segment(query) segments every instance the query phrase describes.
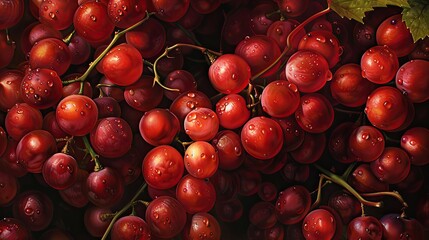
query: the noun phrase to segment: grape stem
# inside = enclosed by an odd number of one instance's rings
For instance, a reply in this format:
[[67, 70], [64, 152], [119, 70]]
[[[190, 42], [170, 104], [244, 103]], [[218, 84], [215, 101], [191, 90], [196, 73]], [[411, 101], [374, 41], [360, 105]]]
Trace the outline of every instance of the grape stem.
[[75, 82], [84, 82], [91, 72], [96, 66], [111, 49], [118, 40], [124, 35], [128, 32], [134, 29], [140, 25], [147, 20], [151, 16], [155, 14], [156, 13], [152, 13], [146, 12], [146, 14], [145, 18], [131, 26], [121, 31], [117, 32], [116, 31], [112, 40], [106, 48], [94, 61], [90, 63], [88, 68], [83, 75], [75, 79], [70, 80], [61, 82], [65, 85], [68, 84]]
[[375, 207], [381, 207], [383, 206], [383, 202], [377, 202], [369, 201], [363, 198], [361, 194], [360, 194], [341, 177], [325, 169], [317, 164], [312, 164], [322, 173], [321, 175], [328, 180], [341, 186], [347, 190], [355, 197], [359, 200], [358, 201], [365, 205]]
[[161, 83], [160, 76], [158, 73], [157, 68], [158, 62], [164, 57], [168, 57], [168, 53], [169, 53], [173, 50], [180, 47], [187, 47], [199, 50], [204, 54], [209, 57], [209, 59], [214, 56], [220, 56], [223, 54], [218, 52], [208, 49], [204, 47], [198, 46], [191, 44], [182, 43], [178, 43], [166, 48], [164, 52], [154, 61], [153, 65], [154, 79], [153, 86], [156, 84], [160, 85], [160, 86], [166, 90], [171, 91], [181, 91], [178, 89], [172, 89], [165, 86]]
[[90, 155], [91, 156], [91, 160], [94, 161], [95, 164], [94, 169], [95, 172], [102, 170], [103, 168], [101, 164], [98, 159], [99, 155], [95, 153], [95, 152], [92, 147], [87, 137], [88, 136], [83, 136], [82, 138], [85, 145], [86, 150]]
[[319, 181], [317, 191], [316, 189], [317, 193], [316, 199], [313, 203], [311, 207], [311, 209], [313, 209], [318, 206], [321, 200], [321, 197], [322, 189], [326, 184], [330, 183], [330, 181], [326, 181], [324, 184], [323, 181], [324, 180], [326, 179], [325, 175], [321, 174], [319, 176]]
[[177, 138], [176, 136], [175, 141], [182, 145], [183, 148], [186, 152], [186, 148], [193, 143], [193, 141], [187, 142], [181, 141], [178, 136]]
[[118, 211], [112, 219], [101, 240], [105, 240], [109, 234], [114, 224], [119, 217], [126, 212], [129, 208], [135, 204], [135, 202], [137, 199], [143, 192], [146, 188], [147, 187], [147, 183], [143, 183], [145, 184], [142, 184], [138, 191], [136, 193], [128, 204], [127, 204], [119, 211]]
[[62, 149], [61, 152], [65, 154], [67, 154], [69, 152], [69, 148], [70, 144], [73, 140], [73, 136], [69, 137], [65, 137], [64, 140], [66, 141], [65, 145]]
[[288, 54], [292, 47], [291, 44], [291, 40], [295, 37], [297, 33], [301, 30], [309, 23], [315, 19], [328, 13], [331, 11], [330, 7], [329, 7], [325, 9], [317, 13], [316, 13], [301, 23], [293, 30], [291, 32], [288, 36], [287, 39], [287, 43], [285, 48], [279, 57], [266, 68], [261, 71], [255, 75], [251, 77], [251, 81], [252, 81], [258, 78], [273, 67], [284, 57]]
[[383, 192], [365, 193], [360, 194], [364, 197], [373, 197], [388, 196], [396, 198], [399, 202], [400, 201], [403, 206], [403, 209], [401, 210], [406, 210], [404, 209], [408, 208], [408, 205], [403, 198], [399, 193], [400, 192], [394, 191], [386, 191], [388, 192]]
[[69, 34], [67, 34], [69, 35], [62, 40], [65, 44], [69, 44], [75, 33], [75, 30], [74, 30]]

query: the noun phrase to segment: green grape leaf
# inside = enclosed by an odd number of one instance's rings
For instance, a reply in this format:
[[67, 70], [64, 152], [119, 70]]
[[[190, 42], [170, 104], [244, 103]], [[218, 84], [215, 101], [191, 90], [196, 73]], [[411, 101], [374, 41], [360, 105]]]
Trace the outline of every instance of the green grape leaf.
[[330, 0], [328, 2], [331, 9], [336, 12], [339, 16], [348, 18], [349, 19], [353, 19], [363, 24], [363, 19], [365, 16], [365, 12], [372, 11], [376, 7], [386, 7], [387, 5], [391, 5], [405, 7], [409, 6], [407, 0], [363, 0], [359, 1], [355, 0]]
[[410, 31], [412, 35], [414, 42], [424, 38], [429, 35], [429, 2], [424, 0], [409, 0], [410, 7], [404, 9], [402, 13], [402, 17]]

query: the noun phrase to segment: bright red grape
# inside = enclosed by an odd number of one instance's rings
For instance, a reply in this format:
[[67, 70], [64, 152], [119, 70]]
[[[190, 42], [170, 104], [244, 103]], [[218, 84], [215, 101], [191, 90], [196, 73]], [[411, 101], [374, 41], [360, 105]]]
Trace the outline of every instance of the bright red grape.
[[287, 117], [291, 115], [298, 109], [300, 101], [300, 95], [298, 89], [296, 85], [285, 80], [278, 80], [268, 84], [264, 89], [261, 96], [261, 104], [264, 112], [275, 118], [283, 118]]
[[123, 196], [124, 192], [124, 185], [123, 180], [119, 174], [113, 169], [108, 167], [106, 167], [100, 170], [90, 173], [86, 181], [86, 188], [88, 199], [95, 205], [99, 207], [110, 207], [116, 204], [120, 201]]
[[429, 100], [429, 80], [426, 78], [429, 74], [429, 61], [423, 60], [412, 60], [407, 62], [401, 66], [396, 75], [396, 87], [400, 90], [414, 103], [420, 103]]
[[177, 185], [176, 192], [176, 197], [178, 201], [182, 204], [185, 209], [187, 213], [194, 214], [200, 212], [206, 212], [210, 211], [213, 207], [215, 203], [216, 199], [216, 192], [215, 188], [211, 182], [206, 180], [194, 177], [188, 174], [181, 179]]
[[180, 130], [180, 124], [178, 118], [172, 113], [167, 109], [155, 108], [144, 113], [144, 114], [139, 123], [139, 130], [141, 135], [145, 141], [154, 146], [164, 145], [172, 143], [174, 139]]
[[395, 53], [392, 49], [385, 45], [383, 46], [375, 46], [368, 49], [362, 56], [360, 63], [362, 70], [362, 76], [372, 82], [378, 84], [384, 84], [389, 82], [395, 77], [396, 73], [399, 68], [399, 63], [398, 58]]
[[299, 222], [304, 219], [304, 218], [310, 210], [311, 200], [310, 194], [308, 190], [304, 187], [299, 185], [295, 185], [287, 188], [280, 192], [276, 202], [276, 206], [275, 211], [277, 218], [281, 223], [291, 225], [289, 224], [294, 224]]
[[219, 127], [219, 120], [215, 112], [208, 108], [202, 107], [200, 108], [196, 108], [188, 113], [184, 121], [184, 128], [185, 132], [192, 140], [197, 141], [209, 141], [214, 138], [218, 131]]
[[185, 152], [184, 159], [185, 167], [189, 174], [197, 178], [201, 178], [202, 179], [211, 177], [217, 170], [219, 163], [219, 159], [218, 154], [216, 150], [210, 143], [203, 141], [197, 141], [190, 144], [187, 148]]
[[216, 112], [219, 119], [219, 125], [227, 129], [236, 129], [242, 126], [246, 123], [250, 116], [250, 111], [247, 106], [246, 101], [241, 95], [235, 94], [228, 94], [220, 99], [216, 104]]
[[413, 39], [409, 29], [403, 20], [401, 14], [397, 14], [386, 19], [379, 25], [376, 32], [376, 36], [377, 44], [382, 46], [386, 45], [392, 49], [398, 57], [402, 57], [408, 55], [415, 47]]
[[300, 100], [300, 104], [295, 112], [295, 117], [297, 122], [300, 126], [303, 129], [307, 132], [314, 133], [320, 133], [324, 132], [331, 127], [334, 119], [334, 111], [332, 106], [328, 99], [321, 94], [317, 93], [310, 93], [302, 96]]

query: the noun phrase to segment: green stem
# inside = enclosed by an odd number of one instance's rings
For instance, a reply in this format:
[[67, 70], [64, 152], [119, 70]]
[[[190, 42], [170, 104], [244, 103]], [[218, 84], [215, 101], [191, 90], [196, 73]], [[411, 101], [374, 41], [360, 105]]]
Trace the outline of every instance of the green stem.
[[325, 180], [325, 175], [321, 174], [319, 178], [319, 182], [318, 184], [316, 200], [313, 203], [311, 207], [311, 209], [313, 209], [318, 206], [321, 200], [321, 195], [322, 189], [323, 183], [322, 185], [324, 178]]
[[111, 49], [118, 40], [124, 35], [128, 32], [134, 29], [140, 25], [148, 19], [152, 15], [156, 13], [148, 13], [147, 11], [145, 18], [133, 25], [128, 28], [123, 30], [119, 32], [116, 32], [111, 42], [110, 43], [104, 50], [94, 61], [90, 63], [88, 68], [83, 75], [75, 79], [64, 81], [63, 82], [64, 85], [69, 84], [75, 82], [84, 82], [91, 72], [103, 58]]
[[83, 136], [82, 138], [85, 145], [86, 149], [90, 155], [93, 162], [94, 160], [95, 164], [94, 170], [95, 172], [99, 171], [103, 168], [101, 164], [98, 159], [99, 155], [95, 153], [95, 152], [90, 144], [89, 140], [88, 140], [87, 136]]
[[363, 204], [368, 206], [377, 207], [382, 207], [383, 203], [381, 202], [375, 202], [369, 201], [365, 199], [351, 186], [344, 180], [339, 176], [323, 168], [317, 164], [313, 164], [313, 166], [317, 168], [319, 171], [323, 173], [325, 178], [341, 186], [351, 193], [354, 196]]
[[347, 180], [350, 174], [353, 170], [357, 163], [355, 162], [354, 162], [350, 164], [346, 170], [341, 176], [341, 177], [344, 181], [348, 181]]
[[69, 44], [71, 40], [75, 33], [75, 30], [74, 30], [69, 34], [68, 35], [68, 36], [63, 39], [63, 41], [65, 44]]
[[103, 236], [101, 240], [105, 240], [109, 234], [114, 224], [119, 217], [123, 214], [133, 205], [136, 200], [143, 192], [146, 188], [147, 187], [147, 183], [144, 183], [139, 189], [128, 204], [123, 207], [119, 212], [117, 212], [111, 221]]
[[400, 192], [394, 191], [387, 191], [389, 192], [384, 192], [366, 193], [365, 193], [360, 194], [364, 197], [374, 197], [389, 196], [395, 198], [399, 201], [400, 201], [403, 206], [404, 209], [409, 207], [408, 206], [408, 205], [403, 198], [399, 193]]
[[329, 7], [325, 9], [317, 13], [316, 13], [298, 25], [295, 29], [291, 31], [287, 38], [287, 44], [285, 48], [279, 57], [272, 63], [266, 68], [262, 70], [262, 71], [251, 77], [251, 81], [255, 80], [273, 67], [285, 56], [288, 54], [292, 47], [291, 44], [291, 39], [293, 39], [297, 33], [301, 30], [309, 23], [315, 19], [326, 14], [330, 12], [330, 7]]

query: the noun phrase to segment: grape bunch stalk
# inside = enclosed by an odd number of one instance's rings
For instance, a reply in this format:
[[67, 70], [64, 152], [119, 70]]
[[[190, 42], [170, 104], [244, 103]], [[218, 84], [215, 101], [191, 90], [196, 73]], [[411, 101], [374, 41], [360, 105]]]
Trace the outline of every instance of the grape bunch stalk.
[[0, 0], [0, 240], [100, 239], [104, 240], [159, 239], [342, 240], [423, 240], [429, 238], [429, 164], [429, 3], [419, 0], [356, 1], [336, 0]]

